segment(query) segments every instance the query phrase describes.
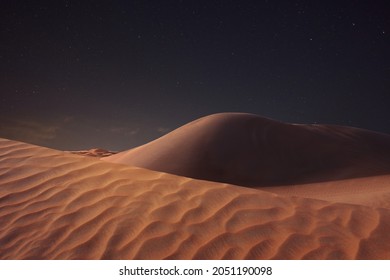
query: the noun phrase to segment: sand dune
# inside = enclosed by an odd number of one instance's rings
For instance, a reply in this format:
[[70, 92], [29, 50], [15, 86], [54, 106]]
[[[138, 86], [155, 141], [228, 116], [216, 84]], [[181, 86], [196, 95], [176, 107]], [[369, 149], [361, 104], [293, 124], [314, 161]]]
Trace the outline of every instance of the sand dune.
[[390, 174], [390, 136], [356, 128], [327, 125], [302, 125], [282, 123], [255, 115], [239, 113], [223, 113], [205, 117], [185, 125], [166, 135], [154, 141], [137, 148], [104, 158], [103, 160], [118, 163], [126, 164], [193, 178], [253, 187], [285, 185], [311, 183]]
[[271, 192], [288, 196], [295, 196], [325, 200], [329, 201], [364, 205], [374, 207], [390, 208], [390, 175], [381, 175], [383, 176], [378, 176], [350, 179], [298, 185], [292, 185], [272, 187], [261, 187], [256, 189], [270, 191]]
[[[390, 259], [390, 210], [386, 209], [277, 194], [256, 189], [198, 180], [103, 161], [96, 158], [85, 157], [0, 138], [0, 259], [355, 259]], [[254, 138], [266, 135], [254, 133]]]
[[105, 150], [105, 149], [98, 148], [94, 148], [92, 149], [87, 150], [71, 151], [67, 151], [74, 154], [76, 154], [85, 156], [96, 157], [105, 157], [113, 155], [117, 153], [117, 152]]

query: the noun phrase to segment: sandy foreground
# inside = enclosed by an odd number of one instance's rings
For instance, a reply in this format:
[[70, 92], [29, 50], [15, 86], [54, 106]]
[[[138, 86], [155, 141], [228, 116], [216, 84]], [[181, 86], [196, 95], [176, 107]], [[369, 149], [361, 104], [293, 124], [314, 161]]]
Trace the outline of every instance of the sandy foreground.
[[0, 138], [0, 259], [7, 259], [390, 259], [390, 176], [385, 174], [356, 178], [347, 178], [332, 181], [290, 185], [251, 188], [189, 178], [100, 160], [99, 158], [87, 157]]

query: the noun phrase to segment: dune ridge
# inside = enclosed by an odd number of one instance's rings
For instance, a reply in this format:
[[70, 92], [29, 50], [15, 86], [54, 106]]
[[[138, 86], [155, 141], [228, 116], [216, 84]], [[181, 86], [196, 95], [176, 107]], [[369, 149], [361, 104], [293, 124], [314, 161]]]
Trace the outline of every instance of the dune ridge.
[[0, 139], [0, 259], [390, 259], [390, 210], [386, 209], [282, 195], [238, 186], [192, 179], [103, 161], [96, 158], [85, 157], [5, 139]]
[[252, 187], [274, 186], [313, 183], [390, 174], [390, 135], [375, 132], [356, 128], [331, 125], [315, 125], [293, 124], [284, 123], [251, 114], [241, 113], [220, 113], [201, 118], [179, 128], [156, 140], [136, 148], [103, 158], [102, 160], [117, 163], [130, 165], [192, 178]]

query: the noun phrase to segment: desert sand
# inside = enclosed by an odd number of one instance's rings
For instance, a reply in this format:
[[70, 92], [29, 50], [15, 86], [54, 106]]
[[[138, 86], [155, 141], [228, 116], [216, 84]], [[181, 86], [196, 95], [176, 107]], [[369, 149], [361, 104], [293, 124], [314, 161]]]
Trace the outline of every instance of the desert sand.
[[308, 125], [283, 123], [251, 114], [239, 113], [222, 113], [209, 116], [193, 121], [158, 139], [139, 147], [104, 158], [105, 161], [120, 163], [193, 178], [253, 187], [310, 183], [380, 175], [390, 174], [390, 135], [382, 134], [357, 128], [327, 125]]
[[67, 152], [71, 153], [85, 156], [96, 157], [105, 157], [113, 155], [117, 153], [117, 152], [105, 150], [106, 149], [96, 148], [94, 148], [92, 149], [86, 150], [70, 151]]
[[[0, 139], [0, 259], [390, 259], [390, 207], [389, 136], [360, 129], [331, 126], [289, 125], [247, 114], [220, 114], [198, 120], [144, 146], [100, 159], [46, 148], [7, 139]], [[199, 175], [208, 175], [203, 180], [166, 173], [171, 170]], [[156, 166], [135, 167], [133, 161]], [[165, 171], [154, 171], [152, 167], [168, 167]], [[239, 186], [232, 182], [244, 183]]]

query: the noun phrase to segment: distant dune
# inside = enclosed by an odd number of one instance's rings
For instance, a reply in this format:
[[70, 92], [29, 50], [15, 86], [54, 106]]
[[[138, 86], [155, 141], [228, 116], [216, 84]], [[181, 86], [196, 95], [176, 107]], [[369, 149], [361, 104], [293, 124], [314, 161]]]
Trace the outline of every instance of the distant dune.
[[109, 151], [104, 149], [98, 148], [95, 148], [87, 150], [71, 151], [67, 151], [74, 154], [76, 154], [85, 156], [96, 157], [105, 157], [116, 154], [118, 152]]
[[221, 113], [202, 118], [185, 125], [166, 135], [154, 141], [134, 149], [106, 157], [102, 160], [150, 169], [193, 178], [253, 187], [286, 185], [321, 182], [379, 175], [390, 174], [390, 136], [362, 129], [330, 125], [308, 125], [283, 123], [251, 114], [237, 113]]

